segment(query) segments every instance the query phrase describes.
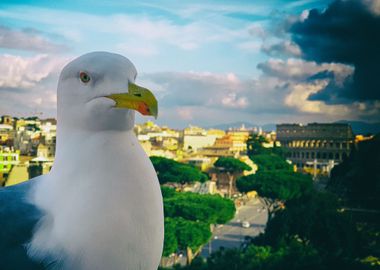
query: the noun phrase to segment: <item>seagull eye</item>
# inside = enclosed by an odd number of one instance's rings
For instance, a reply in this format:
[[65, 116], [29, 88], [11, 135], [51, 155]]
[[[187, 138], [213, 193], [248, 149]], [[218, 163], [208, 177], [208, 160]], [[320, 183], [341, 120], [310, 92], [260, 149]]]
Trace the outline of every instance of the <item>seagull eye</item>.
[[80, 72], [79, 76], [81, 81], [84, 83], [88, 83], [90, 80], [90, 76], [85, 72]]

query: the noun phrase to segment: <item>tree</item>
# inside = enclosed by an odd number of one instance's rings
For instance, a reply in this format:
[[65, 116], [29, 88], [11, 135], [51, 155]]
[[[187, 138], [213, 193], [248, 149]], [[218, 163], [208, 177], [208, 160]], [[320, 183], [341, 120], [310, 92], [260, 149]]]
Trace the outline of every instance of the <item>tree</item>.
[[167, 257], [168, 256], [174, 253], [178, 250], [178, 243], [176, 235], [176, 225], [175, 220], [174, 220], [170, 218], [165, 218], [164, 227], [165, 232], [164, 237], [164, 243], [163, 256]]
[[380, 201], [379, 197], [380, 191], [380, 172], [379, 168], [380, 160], [380, 133], [372, 139], [367, 141], [363, 141], [358, 144], [358, 149], [352, 152], [350, 156], [332, 170], [331, 177], [327, 188], [338, 195], [343, 199], [345, 199], [347, 204], [356, 207], [370, 208], [380, 210]]
[[40, 164], [33, 164], [28, 167], [28, 171], [29, 179], [39, 176], [43, 174], [43, 166]]
[[181, 163], [173, 160], [161, 157], [154, 156], [150, 158], [155, 169], [157, 173], [160, 184], [171, 182], [183, 184], [197, 181], [202, 182], [206, 181], [208, 178], [206, 174], [202, 173], [199, 169], [188, 164]]
[[178, 249], [181, 250], [186, 251], [187, 255], [188, 263], [191, 263], [192, 257], [193, 259], [193, 254], [198, 252], [201, 246], [208, 242], [211, 237], [211, 232], [208, 224], [207, 223], [191, 221], [179, 217], [175, 218], [165, 218], [165, 235], [164, 250], [163, 254], [167, 256], [173, 253]]
[[344, 206], [345, 211], [350, 215], [350, 219], [355, 223], [362, 238], [362, 243], [361, 245], [369, 257], [362, 260], [370, 263], [371, 260], [377, 260], [377, 265], [380, 260], [380, 200], [379, 196], [380, 190], [380, 173], [379, 169], [380, 159], [380, 133], [370, 140], [360, 142], [357, 146], [357, 149], [354, 148], [349, 157], [333, 169], [330, 179], [328, 183], [327, 189], [338, 196]]
[[280, 156], [276, 154], [271, 153], [269, 154], [261, 154], [253, 156], [252, 159], [261, 171], [265, 171], [280, 170], [289, 171], [289, 172], [293, 171], [292, 167], [285, 159]]
[[269, 147], [267, 148], [263, 146], [264, 143], [268, 143], [267, 139], [264, 136], [256, 134], [252, 134], [248, 139], [247, 142], [247, 154], [252, 160], [254, 156], [259, 155], [266, 155], [273, 154], [277, 155], [281, 157], [285, 157], [285, 152], [284, 148], [280, 147], [278, 147], [275, 142], [273, 146], [274, 147]]
[[286, 208], [280, 211], [276, 215], [268, 224], [264, 234], [255, 239], [243, 248], [237, 249], [221, 249], [210, 256], [206, 263], [200, 260], [196, 260], [190, 265], [183, 268], [175, 268], [186, 270], [225, 270], [230, 269], [249, 270], [253, 269], [264, 270], [280, 270], [285, 269], [300, 270], [307, 269], [316, 270], [323, 269], [327, 270], [344, 269], [363, 270], [376, 268], [364, 263], [372, 258], [361, 252], [360, 241], [358, 237], [358, 232], [350, 221], [348, 216], [339, 211], [340, 207], [339, 202], [332, 194], [326, 193], [311, 192], [296, 199], [289, 200], [286, 204]]
[[273, 171], [268, 171], [259, 169], [257, 173], [241, 177], [237, 181], [237, 188], [242, 192], [246, 192], [254, 190], [258, 192], [262, 201], [265, 205], [268, 211], [268, 221], [272, 218], [274, 213], [282, 207], [284, 202], [290, 199], [297, 198], [312, 189], [312, 181], [310, 176], [308, 175], [286, 171], [277, 170]]
[[231, 157], [220, 157], [214, 164], [214, 166], [220, 170], [222, 172], [223, 172], [227, 173], [229, 180], [229, 197], [233, 196], [232, 195], [232, 188], [234, 181], [236, 177], [236, 174], [241, 173], [246, 170], [247, 171], [249, 171], [253, 169], [245, 163], [235, 158]]
[[253, 134], [248, 138], [247, 143], [247, 152], [248, 156], [252, 157], [253, 155], [262, 154], [266, 154], [270, 153], [270, 149], [263, 147], [263, 143], [267, 143], [268, 142], [264, 136], [256, 134]]
[[[188, 220], [199, 221], [209, 224], [223, 224], [233, 218], [235, 213], [235, 205], [231, 200], [223, 198], [219, 195], [203, 195], [187, 192], [177, 192], [172, 196], [164, 195], [164, 211], [166, 217], [181, 217]], [[170, 193], [165, 190], [166, 195]]]
[[178, 267], [175, 269], [190, 270], [229, 270], [233, 269], [240, 270], [250, 270], [254, 269], [261, 270], [280, 270], [284, 269], [299, 270], [309, 269], [314, 270], [324, 269], [323, 263], [318, 256], [318, 254], [314, 248], [295, 241], [292, 244], [278, 248], [273, 248], [269, 246], [263, 246], [249, 245], [245, 250], [237, 249], [221, 249], [211, 255], [205, 263], [199, 260], [195, 260], [191, 265], [182, 268]]
[[219, 195], [204, 195], [187, 192], [177, 192], [172, 188], [161, 186], [161, 190], [163, 195], [164, 201], [165, 227], [165, 238], [163, 255], [167, 256], [179, 250], [187, 251], [187, 257], [190, 263], [194, 253], [198, 252], [199, 248], [207, 242], [211, 236], [210, 224], [221, 224], [225, 223], [234, 217], [235, 211], [235, 205], [231, 200], [223, 198]]
[[328, 260], [341, 260], [338, 258], [356, 258], [360, 253], [360, 247], [361, 247], [359, 234], [347, 213], [339, 211], [340, 207], [338, 200], [333, 194], [329, 193], [312, 192], [294, 199], [287, 201], [285, 209], [277, 212], [275, 217], [267, 223], [265, 234], [263, 237], [265, 241], [259, 240], [262, 244], [273, 246], [279, 246], [294, 240], [309, 244], [315, 248], [321, 256], [328, 258]]

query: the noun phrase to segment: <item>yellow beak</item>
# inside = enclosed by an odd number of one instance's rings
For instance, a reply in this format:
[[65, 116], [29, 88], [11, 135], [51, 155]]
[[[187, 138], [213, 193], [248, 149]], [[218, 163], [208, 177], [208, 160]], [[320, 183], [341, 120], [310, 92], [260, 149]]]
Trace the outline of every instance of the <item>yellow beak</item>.
[[126, 108], [135, 110], [139, 111], [143, 115], [151, 115], [157, 118], [158, 110], [157, 100], [150, 90], [139, 86], [133, 83], [129, 83], [129, 92], [127, 93], [112, 94], [106, 97], [111, 99], [116, 102], [115, 108]]

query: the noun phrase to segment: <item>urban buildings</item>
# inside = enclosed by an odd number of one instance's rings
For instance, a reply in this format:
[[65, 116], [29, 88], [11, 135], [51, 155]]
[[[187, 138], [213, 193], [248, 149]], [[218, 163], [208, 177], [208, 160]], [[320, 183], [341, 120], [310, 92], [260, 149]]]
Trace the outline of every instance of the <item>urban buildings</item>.
[[285, 149], [287, 158], [295, 164], [297, 168], [314, 174], [321, 173], [329, 173], [334, 166], [339, 163], [350, 154], [351, 149], [354, 147], [355, 137], [349, 124], [325, 124], [313, 123], [308, 125], [294, 124], [283, 124], [277, 125], [276, 132], [277, 139]]
[[13, 166], [18, 165], [20, 161], [19, 158], [19, 151], [14, 151], [8, 148], [4, 148], [4, 150], [0, 150], [0, 186], [3, 184], [5, 180], [8, 176]]
[[[199, 168], [204, 172], [209, 174], [219, 191], [227, 190], [229, 183], [228, 177], [213, 169], [213, 165], [219, 157], [235, 157], [249, 165], [253, 170], [244, 173], [255, 173], [258, 168], [247, 155], [247, 141], [250, 135], [256, 134], [265, 138], [261, 145], [267, 148], [281, 145], [285, 149], [287, 159], [297, 166], [298, 170], [312, 174], [329, 173], [332, 167], [347, 157], [355, 144], [355, 140], [364, 140], [366, 137], [354, 136], [349, 124], [320, 124], [314, 123], [306, 125], [296, 124], [283, 124], [277, 125], [277, 132], [264, 132], [260, 129], [246, 129], [243, 125], [241, 128], [224, 130], [214, 129], [206, 129], [194, 126], [190, 126], [182, 130], [178, 130], [163, 126], [159, 126], [151, 121], [143, 124], [137, 124], [134, 130], [140, 143], [148, 156], [160, 156], [173, 159], [180, 162], [188, 163]], [[0, 122], [0, 183], [8, 185], [18, 183], [27, 179], [30, 174], [30, 167], [41, 167], [42, 173], [48, 173], [54, 161], [57, 129], [55, 118], [43, 120], [33, 117], [16, 119], [9, 116], [2, 116]], [[238, 192], [234, 187], [233, 191]]]

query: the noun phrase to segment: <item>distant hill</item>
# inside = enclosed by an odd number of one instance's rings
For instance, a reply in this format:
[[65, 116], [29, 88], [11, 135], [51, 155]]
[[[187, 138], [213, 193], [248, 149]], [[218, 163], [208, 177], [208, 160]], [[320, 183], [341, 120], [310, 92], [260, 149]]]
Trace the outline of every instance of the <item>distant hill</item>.
[[237, 122], [227, 123], [223, 124], [219, 124], [211, 126], [206, 127], [206, 128], [211, 129], [216, 129], [227, 130], [230, 128], [239, 128], [243, 126], [244, 124], [245, 128], [252, 128], [257, 127], [259, 126], [248, 122], [239, 121]]
[[239, 128], [243, 126], [248, 129], [255, 128], [262, 128], [263, 131], [272, 131], [276, 130], [276, 124], [269, 124], [259, 125], [248, 122], [240, 121], [236, 122], [221, 124], [205, 127], [208, 129], [216, 129], [227, 130], [230, 128]]
[[[375, 134], [380, 133], [380, 122], [376, 123], [371, 123], [360, 121], [339, 120], [341, 121], [337, 121], [334, 123], [346, 123], [350, 124], [353, 130], [354, 134]], [[210, 129], [211, 128], [218, 129], [227, 130], [230, 128], [239, 128], [243, 125], [248, 129], [256, 127], [256, 128], [260, 128], [261, 127], [263, 131], [275, 131], [276, 129], [276, 125], [275, 123], [271, 123], [260, 125], [254, 124], [249, 122], [239, 121], [235, 122], [215, 125], [206, 127], [206, 128]]]
[[343, 120], [335, 122], [338, 123], [346, 123], [350, 124], [355, 135], [356, 134], [375, 134], [380, 133], [380, 122], [375, 123], [371, 123], [360, 121], [356, 121]]
[[265, 124], [261, 126], [263, 131], [276, 131], [276, 124], [272, 123], [268, 123], [270, 124]]

